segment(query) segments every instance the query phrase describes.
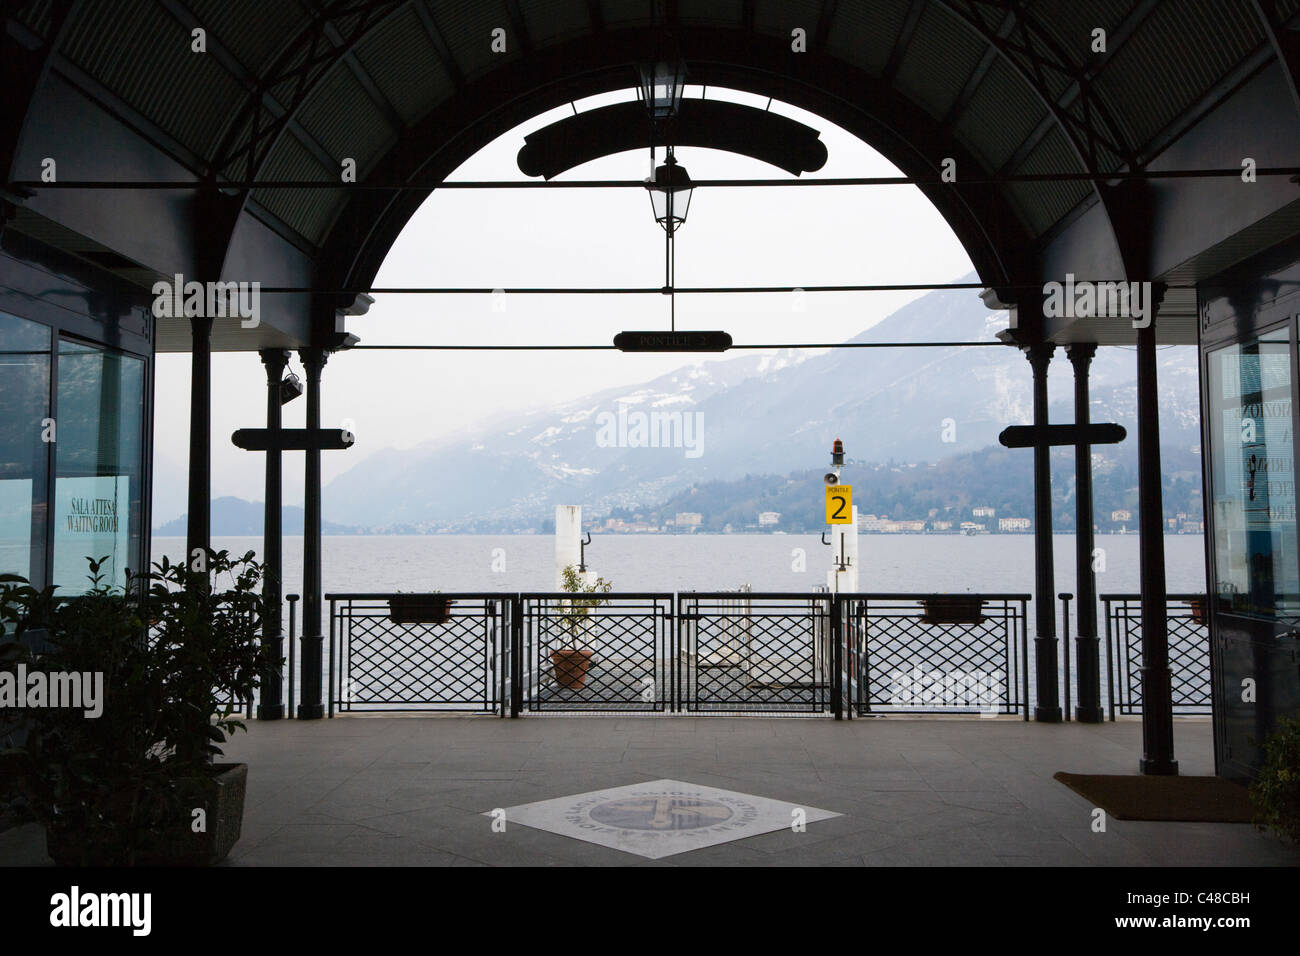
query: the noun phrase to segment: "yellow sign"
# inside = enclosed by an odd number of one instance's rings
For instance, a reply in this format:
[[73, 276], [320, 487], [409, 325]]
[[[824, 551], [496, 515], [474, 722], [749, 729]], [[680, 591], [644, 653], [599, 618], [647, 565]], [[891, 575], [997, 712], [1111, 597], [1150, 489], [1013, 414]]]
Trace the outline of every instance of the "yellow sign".
[[826, 486], [826, 520], [828, 524], [853, 524], [852, 486], [847, 485]]

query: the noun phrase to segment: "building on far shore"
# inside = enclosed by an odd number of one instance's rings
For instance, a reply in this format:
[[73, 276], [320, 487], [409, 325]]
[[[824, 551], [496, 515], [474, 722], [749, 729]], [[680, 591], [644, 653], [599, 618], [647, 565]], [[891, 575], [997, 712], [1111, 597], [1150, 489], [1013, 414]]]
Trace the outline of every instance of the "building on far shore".
[[780, 520], [781, 514], [777, 512], [768, 511], [764, 512], [760, 512], [758, 516], [758, 523], [760, 527], [769, 527], [778, 525]]
[[1032, 523], [1031, 519], [1022, 517], [1007, 517], [998, 519], [998, 530], [1001, 532], [1019, 532], [1028, 531], [1032, 528]]
[[975, 518], [993, 518], [996, 513], [996, 509], [986, 506], [978, 506], [972, 509], [972, 516]]
[[687, 512], [681, 512], [676, 514], [673, 523], [674, 527], [680, 532], [693, 532], [701, 525], [703, 517], [701, 513]]

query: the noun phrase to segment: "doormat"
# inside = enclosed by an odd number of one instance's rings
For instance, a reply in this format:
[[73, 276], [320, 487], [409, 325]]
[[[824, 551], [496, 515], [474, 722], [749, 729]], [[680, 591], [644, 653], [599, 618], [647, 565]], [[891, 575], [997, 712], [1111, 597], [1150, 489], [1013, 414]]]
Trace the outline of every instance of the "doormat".
[[1214, 776], [1163, 776], [1080, 774], [1057, 772], [1053, 777], [1118, 820], [1145, 821], [1235, 823], [1251, 823], [1253, 816], [1247, 788], [1225, 778]]

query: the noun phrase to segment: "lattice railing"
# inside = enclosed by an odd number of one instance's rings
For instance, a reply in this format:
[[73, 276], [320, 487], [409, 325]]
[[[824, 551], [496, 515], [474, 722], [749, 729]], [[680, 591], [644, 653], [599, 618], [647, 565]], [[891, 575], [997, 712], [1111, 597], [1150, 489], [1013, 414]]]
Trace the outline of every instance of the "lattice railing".
[[[1212, 694], [1208, 608], [1205, 594], [1172, 594], [1167, 597], [1166, 614], [1173, 707], [1175, 714], [1207, 714], [1211, 712]], [[1142, 620], [1140, 594], [1106, 594], [1100, 596], [1105, 609], [1107, 672], [1109, 676], [1109, 714], [1112, 719], [1116, 713], [1130, 715], [1142, 713]]]

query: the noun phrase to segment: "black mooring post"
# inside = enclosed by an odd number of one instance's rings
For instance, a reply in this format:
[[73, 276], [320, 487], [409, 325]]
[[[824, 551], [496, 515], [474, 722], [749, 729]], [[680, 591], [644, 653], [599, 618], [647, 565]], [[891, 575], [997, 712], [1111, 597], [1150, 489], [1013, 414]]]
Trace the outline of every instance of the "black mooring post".
[[1026, 347], [1025, 352], [1033, 372], [1034, 426], [1039, 437], [1034, 446], [1034, 505], [1036, 637], [1035, 644], [1036, 705], [1034, 715], [1036, 722], [1060, 722], [1062, 718], [1056, 662], [1058, 641], [1056, 635], [1050, 463], [1050, 450], [1046, 430], [1049, 421], [1047, 379], [1050, 362], [1056, 346], [1045, 342]]
[[[263, 560], [264, 564], [263, 595], [264, 610], [262, 644], [270, 649], [273, 660], [280, 661], [284, 653], [281, 607], [283, 583], [282, 519], [282, 453], [277, 446], [282, 420], [281, 382], [291, 353], [282, 349], [269, 349], [259, 352], [267, 375], [267, 432], [272, 438], [265, 463]], [[276, 720], [284, 717], [282, 670], [278, 664], [263, 674], [258, 718], [264, 720]]]
[[843, 720], [842, 670], [843, 616], [841, 598], [837, 593], [827, 597], [830, 605], [830, 623], [832, 660], [828, 662], [830, 671], [831, 709], [835, 720]]
[[1159, 440], [1159, 411], [1155, 327], [1154, 315], [1147, 327], [1137, 330], [1137, 402], [1139, 454], [1139, 517], [1142, 635], [1143, 755], [1140, 762], [1141, 773], [1153, 775], [1177, 775], [1178, 769], [1173, 743], [1171, 673], [1169, 665], [1166, 604], [1167, 594], [1164, 555], [1164, 528]]
[[[324, 639], [321, 629], [322, 605], [321, 518], [321, 450], [318, 442], [309, 442], [305, 451], [303, 575], [302, 669], [298, 718], [303, 719], [320, 719], [324, 717], [322, 702], [322, 654]], [[320, 427], [320, 387], [322, 370], [327, 360], [327, 352], [318, 346], [300, 351], [307, 378], [306, 428], [310, 436], [317, 435]]]
[[[1076, 589], [1078, 597], [1076, 639], [1076, 674], [1078, 701], [1074, 714], [1078, 722], [1099, 723], [1105, 719], [1100, 700], [1100, 643], [1098, 639], [1096, 581], [1093, 563], [1094, 539], [1094, 509], [1092, 487], [1091, 445], [1084, 440], [1076, 445], [1075, 461], [1076, 481]], [[1076, 423], [1084, 435], [1090, 422], [1089, 370], [1098, 346], [1094, 343], [1073, 343], [1065, 349], [1074, 370], [1074, 402]]]
[[[192, 571], [206, 570], [208, 553], [211, 547], [210, 503], [211, 499], [211, 318], [191, 317], [192, 357], [187, 532], [185, 566]], [[197, 580], [206, 589], [211, 578], [204, 573]]]

